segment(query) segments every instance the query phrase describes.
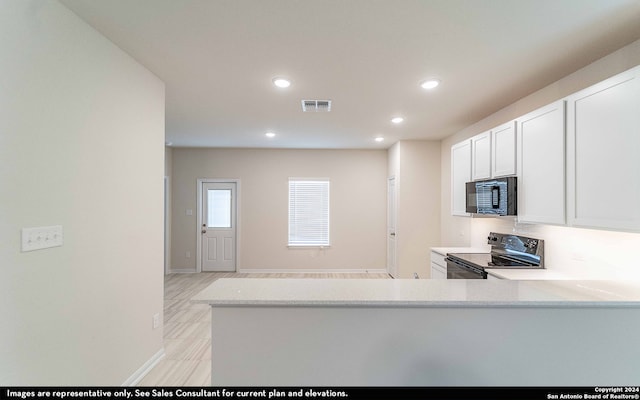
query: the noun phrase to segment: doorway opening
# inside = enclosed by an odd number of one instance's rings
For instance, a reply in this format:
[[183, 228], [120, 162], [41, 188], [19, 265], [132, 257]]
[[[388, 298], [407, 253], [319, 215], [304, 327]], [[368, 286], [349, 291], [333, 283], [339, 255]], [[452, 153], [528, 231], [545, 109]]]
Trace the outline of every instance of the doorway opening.
[[387, 233], [387, 271], [393, 278], [397, 278], [396, 242], [396, 219], [397, 221], [396, 183], [395, 176], [388, 178], [388, 196]]

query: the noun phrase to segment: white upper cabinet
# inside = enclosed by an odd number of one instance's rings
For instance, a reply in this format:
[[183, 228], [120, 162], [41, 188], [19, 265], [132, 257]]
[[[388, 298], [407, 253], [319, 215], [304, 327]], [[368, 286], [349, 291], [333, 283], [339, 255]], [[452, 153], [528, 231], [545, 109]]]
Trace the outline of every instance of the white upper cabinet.
[[516, 175], [516, 122], [512, 121], [484, 133], [475, 136], [471, 138], [472, 150], [472, 180], [478, 180], [509, 176]]
[[474, 180], [479, 180], [516, 174], [516, 122], [512, 121], [452, 146], [451, 151], [451, 211], [452, 215], [469, 216], [466, 212], [466, 202], [465, 183]]
[[565, 101], [558, 101], [517, 119], [518, 135], [517, 145], [518, 171], [518, 221], [537, 223], [554, 224], [565, 224]]
[[569, 224], [575, 226], [635, 231], [640, 231], [640, 67], [637, 67], [581, 91], [567, 98], [567, 207]]
[[516, 174], [516, 121], [511, 121], [492, 130], [491, 133], [492, 154], [491, 167], [491, 177], [502, 177]]
[[487, 130], [487, 132], [477, 135], [472, 138], [471, 137], [472, 160], [472, 180], [490, 179], [491, 175], [491, 132]]
[[465, 183], [471, 181], [471, 140], [466, 140], [452, 146], [451, 151], [451, 215], [468, 216], [466, 212], [466, 202]]
[[451, 147], [452, 175], [452, 215], [465, 215], [465, 182], [514, 175], [518, 176], [518, 220], [524, 222], [640, 232], [640, 65], [629, 70], [493, 129]]

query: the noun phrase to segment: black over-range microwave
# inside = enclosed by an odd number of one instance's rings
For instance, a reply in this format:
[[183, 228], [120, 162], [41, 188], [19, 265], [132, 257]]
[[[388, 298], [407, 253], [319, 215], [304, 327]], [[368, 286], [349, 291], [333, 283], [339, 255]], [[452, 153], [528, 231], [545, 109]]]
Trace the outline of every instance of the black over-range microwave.
[[513, 215], [517, 215], [517, 177], [500, 178], [470, 182], [466, 182], [466, 212], [470, 213], [494, 215], [500, 216]]

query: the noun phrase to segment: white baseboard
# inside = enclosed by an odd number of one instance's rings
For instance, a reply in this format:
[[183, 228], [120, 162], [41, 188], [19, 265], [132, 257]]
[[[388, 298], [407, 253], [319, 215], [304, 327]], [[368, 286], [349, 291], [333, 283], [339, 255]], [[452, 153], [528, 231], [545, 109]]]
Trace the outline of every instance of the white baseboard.
[[195, 269], [173, 269], [173, 268], [169, 270], [169, 273], [197, 273], [197, 270]]
[[238, 272], [243, 273], [307, 273], [311, 274], [324, 273], [330, 273], [334, 274], [345, 273], [382, 273], [386, 274], [388, 270], [384, 269], [271, 269], [249, 268], [243, 268], [238, 270]]
[[159, 361], [165, 357], [165, 352], [163, 347], [154, 355], [148, 360], [126, 380], [121, 386], [125, 387], [135, 386], [157, 365]]

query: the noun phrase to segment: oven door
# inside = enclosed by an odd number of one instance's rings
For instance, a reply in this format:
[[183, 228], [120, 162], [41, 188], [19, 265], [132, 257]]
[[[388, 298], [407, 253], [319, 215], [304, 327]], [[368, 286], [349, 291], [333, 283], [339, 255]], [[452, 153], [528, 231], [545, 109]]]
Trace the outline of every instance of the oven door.
[[452, 259], [448, 257], [446, 258], [447, 266], [447, 279], [487, 279], [487, 273], [483, 269], [464, 263]]

